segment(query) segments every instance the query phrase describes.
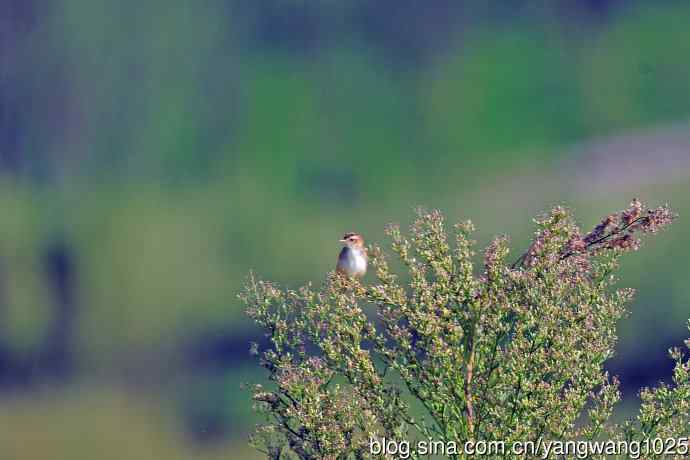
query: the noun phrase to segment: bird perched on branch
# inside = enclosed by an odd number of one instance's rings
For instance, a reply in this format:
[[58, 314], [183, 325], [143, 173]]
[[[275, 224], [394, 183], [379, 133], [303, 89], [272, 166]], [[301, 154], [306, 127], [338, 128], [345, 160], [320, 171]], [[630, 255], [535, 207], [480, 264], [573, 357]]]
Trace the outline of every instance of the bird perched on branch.
[[365, 275], [367, 268], [367, 261], [368, 257], [363, 238], [360, 234], [354, 233], [346, 233], [340, 241], [345, 244], [339, 255], [336, 267], [337, 272], [350, 277], [361, 277]]

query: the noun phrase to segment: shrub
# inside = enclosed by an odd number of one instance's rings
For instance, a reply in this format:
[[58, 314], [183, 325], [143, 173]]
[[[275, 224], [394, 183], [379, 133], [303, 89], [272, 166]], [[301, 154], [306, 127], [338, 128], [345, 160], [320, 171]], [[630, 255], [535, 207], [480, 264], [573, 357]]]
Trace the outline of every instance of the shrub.
[[[679, 349], [670, 351], [676, 362], [673, 384], [642, 390], [640, 414], [633, 420], [619, 425], [608, 422], [619, 396], [618, 381], [605, 373], [603, 365], [614, 353], [616, 326], [633, 294], [632, 289], [613, 289], [619, 256], [639, 248], [641, 237], [667, 226], [675, 217], [667, 206], [651, 209], [634, 199], [629, 208], [605, 218], [591, 232], [582, 235], [568, 210], [558, 206], [536, 220], [536, 230], [529, 250], [510, 264], [507, 237], [496, 237], [484, 251], [481, 271], [474, 268], [471, 222], [454, 225], [454, 243], [450, 243], [441, 212], [419, 210], [407, 238], [396, 225], [387, 226], [392, 248], [407, 272], [404, 281], [390, 269], [385, 253], [376, 245], [368, 250], [377, 281], [372, 286], [330, 272], [322, 289], [282, 290], [251, 275], [241, 297], [251, 318], [266, 331], [270, 343], [264, 351], [252, 346], [270, 375], [271, 387], [253, 386], [255, 407], [268, 416], [251, 441], [271, 459], [372, 459], [372, 441], [432, 439], [459, 445], [466, 441], [498, 441], [507, 443], [542, 440], [642, 440], [657, 436], [687, 436], [690, 431], [690, 365]], [[458, 453], [444, 452], [448, 458], [465, 458], [458, 447]], [[401, 451], [380, 456], [406, 458]], [[375, 318], [369, 318], [364, 311], [376, 311]], [[423, 457], [410, 450], [409, 458]]]

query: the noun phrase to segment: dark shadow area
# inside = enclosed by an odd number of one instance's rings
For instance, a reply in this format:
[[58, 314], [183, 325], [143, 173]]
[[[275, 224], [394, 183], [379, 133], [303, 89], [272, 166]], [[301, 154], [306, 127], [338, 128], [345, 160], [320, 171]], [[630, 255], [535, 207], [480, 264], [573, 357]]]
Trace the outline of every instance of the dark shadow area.
[[625, 360], [616, 356], [607, 363], [606, 368], [611, 374], [620, 378], [623, 397], [636, 396], [643, 387], [655, 387], [662, 381], [668, 384], [672, 382], [672, 374], [674, 363], [668, 354], [668, 349], [672, 347], [683, 347], [683, 337], [662, 339], [653, 350], [648, 350], [645, 355], [635, 360]]

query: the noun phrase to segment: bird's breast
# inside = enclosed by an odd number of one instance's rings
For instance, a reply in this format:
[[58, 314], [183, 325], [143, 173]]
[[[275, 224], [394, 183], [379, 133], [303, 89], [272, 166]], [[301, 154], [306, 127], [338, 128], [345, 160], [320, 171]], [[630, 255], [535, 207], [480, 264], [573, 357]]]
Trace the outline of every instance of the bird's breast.
[[338, 262], [338, 268], [344, 271], [350, 275], [362, 275], [366, 272], [367, 264], [367, 260], [362, 252], [346, 247], [344, 247], [340, 254]]

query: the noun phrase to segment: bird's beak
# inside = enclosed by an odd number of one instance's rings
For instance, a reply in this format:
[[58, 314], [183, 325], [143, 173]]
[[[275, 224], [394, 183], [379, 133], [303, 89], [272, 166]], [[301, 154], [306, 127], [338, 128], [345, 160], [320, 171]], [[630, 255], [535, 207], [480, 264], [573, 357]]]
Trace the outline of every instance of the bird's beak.
[[344, 243], [348, 241], [344, 239], [340, 239], [339, 242], [340, 242]]

